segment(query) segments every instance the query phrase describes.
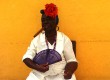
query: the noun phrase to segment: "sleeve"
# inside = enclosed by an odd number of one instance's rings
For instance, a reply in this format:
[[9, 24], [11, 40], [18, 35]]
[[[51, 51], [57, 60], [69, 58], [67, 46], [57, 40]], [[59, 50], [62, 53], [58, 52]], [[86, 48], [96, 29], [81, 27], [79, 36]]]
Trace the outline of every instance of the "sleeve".
[[31, 43], [27, 50], [22, 59], [22, 61], [26, 58], [30, 58], [32, 60], [34, 57], [37, 51], [36, 50], [35, 41], [34, 38], [31, 42]]
[[64, 56], [68, 64], [68, 62], [74, 62], [72, 61], [77, 62], [73, 49], [71, 40], [67, 37], [66, 38], [64, 44]]

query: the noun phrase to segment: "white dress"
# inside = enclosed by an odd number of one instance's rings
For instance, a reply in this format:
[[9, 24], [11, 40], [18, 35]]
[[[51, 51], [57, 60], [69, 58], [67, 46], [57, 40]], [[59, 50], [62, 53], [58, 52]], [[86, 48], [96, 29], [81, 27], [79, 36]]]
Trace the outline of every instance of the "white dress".
[[[64, 74], [64, 70], [66, 63], [73, 61], [77, 62], [76, 58], [75, 57], [74, 52], [72, 48], [72, 44], [70, 40], [64, 33], [57, 31], [56, 47], [55, 51], [56, 50], [61, 55], [62, 59], [63, 60], [56, 63], [49, 65], [49, 70], [45, 72], [46, 73], [40, 72], [38, 71], [33, 69], [30, 73], [26, 80], [65, 80], [63, 76]], [[43, 50], [47, 49], [47, 46], [45, 40], [45, 33], [41, 33], [32, 40], [30, 45], [27, 50], [22, 59], [23, 60], [26, 58], [30, 58], [32, 61], [33, 59], [34, 58], [36, 54]], [[48, 42], [49, 49], [53, 49], [54, 45], [54, 44], [52, 45]], [[71, 79], [65, 79], [68, 80], [76, 80], [75, 75], [74, 73]]]

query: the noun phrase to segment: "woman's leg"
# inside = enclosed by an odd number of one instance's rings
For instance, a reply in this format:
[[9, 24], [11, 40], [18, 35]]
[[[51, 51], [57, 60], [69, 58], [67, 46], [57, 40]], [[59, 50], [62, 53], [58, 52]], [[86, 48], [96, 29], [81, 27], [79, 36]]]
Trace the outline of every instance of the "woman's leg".
[[76, 80], [76, 78], [74, 74], [73, 75], [71, 79], [64, 79], [64, 77], [62, 73], [57, 75], [51, 76], [49, 76], [45, 77], [45, 80]]
[[31, 72], [27, 78], [26, 80], [44, 80], [46, 79], [40, 77], [34, 76], [36, 75]]

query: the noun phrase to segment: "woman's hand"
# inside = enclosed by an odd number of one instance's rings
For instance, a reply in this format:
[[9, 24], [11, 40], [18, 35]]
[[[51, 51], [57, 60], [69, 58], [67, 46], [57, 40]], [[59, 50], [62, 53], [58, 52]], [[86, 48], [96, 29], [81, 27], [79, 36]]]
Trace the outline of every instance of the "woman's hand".
[[72, 73], [68, 71], [64, 71], [64, 78], [67, 79], [71, 79], [72, 75]]
[[37, 66], [37, 70], [41, 72], [45, 72], [49, 70], [49, 66], [47, 62], [46, 64], [42, 64]]
[[49, 70], [49, 64], [48, 63], [40, 65], [39, 65], [34, 62], [29, 58], [27, 58], [22, 61], [29, 67], [36, 70], [41, 72], [45, 72]]
[[70, 62], [66, 64], [64, 74], [64, 78], [67, 79], [71, 79], [72, 75], [75, 71], [77, 69], [78, 63], [76, 62]]

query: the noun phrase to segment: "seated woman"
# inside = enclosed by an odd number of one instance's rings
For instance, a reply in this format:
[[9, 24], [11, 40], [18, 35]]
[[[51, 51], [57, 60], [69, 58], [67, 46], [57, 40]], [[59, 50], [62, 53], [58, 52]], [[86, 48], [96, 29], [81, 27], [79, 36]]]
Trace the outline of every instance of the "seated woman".
[[33, 69], [30, 73], [26, 80], [67, 80], [65, 79], [72, 80], [76, 80], [75, 75], [74, 73], [77, 68], [78, 64], [74, 54], [74, 52], [72, 48], [72, 44], [69, 38], [63, 33], [56, 30], [56, 28], [58, 24], [59, 20], [58, 15], [58, 10], [56, 6], [52, 3], [48, 4], [46, 4], [44, 10], [41, 10], [42, 18], [41, 16], [42, 28], [39, 33], [40, 34], [37, 34], [31, 42], [30, 46], [28, 47], [27, 51], [24, 55], [22, 60], [28, 67]]

